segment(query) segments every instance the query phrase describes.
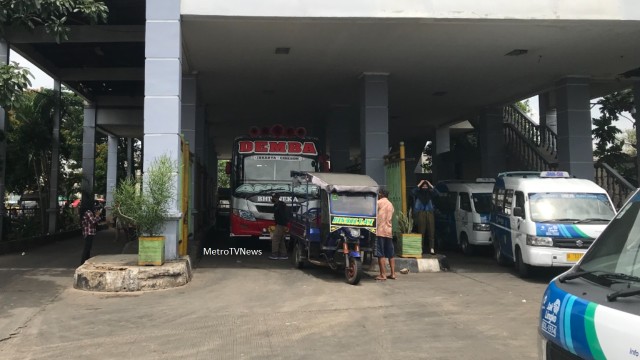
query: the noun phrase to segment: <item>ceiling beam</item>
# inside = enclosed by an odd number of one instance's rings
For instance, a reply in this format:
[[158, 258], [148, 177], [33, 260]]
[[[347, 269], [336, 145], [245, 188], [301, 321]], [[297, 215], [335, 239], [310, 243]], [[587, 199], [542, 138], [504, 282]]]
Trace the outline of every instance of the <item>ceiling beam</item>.
[[105, 80], [114, 81], [144, 81], [144, 70], [143, 66], [138, 68], [68, 68], [60, 69], [58, 73], [59, 78], [63, 81], [107, 81]]
[[[69, 40], [62, 40], [63, 43], [107, 43], [130, 42], [145, 42], [145, 25], [75, 25], [70, 27]], [[23, 28], [14, 26], [6, 29], [5, 37], [11, 44], [44, 43], [56, 43], [55, 37], [47, 33], [42, 26], [30, 31]]]

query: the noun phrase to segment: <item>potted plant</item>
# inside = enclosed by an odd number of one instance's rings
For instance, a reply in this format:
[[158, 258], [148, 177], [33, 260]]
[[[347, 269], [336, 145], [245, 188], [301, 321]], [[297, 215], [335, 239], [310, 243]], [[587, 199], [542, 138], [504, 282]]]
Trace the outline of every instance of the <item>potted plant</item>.
[[409, 213], [399, 212], [397, 216], [398, 229], [400, 233], [398, 235], [398, 256], [403, 257], [422, 257], [422, 235], [411, 232], [413, 228], [413, 222], [412, 211], [409, 209]]
[[142, 189], [134, 179], [128, 178], [120, 182], [114, 193], [114, 206], [115, 212], [125, 226], [133, 227], [138, 235], [138, 265], [163, 265], [165, 258], [165, 238], [161, 235], [166, 221], [169, 219], [169, 205], [174, 196], [175, 188], [173, 178], [176, 168], [171, 160], [166, 154], [155, 159], [145, 174]]

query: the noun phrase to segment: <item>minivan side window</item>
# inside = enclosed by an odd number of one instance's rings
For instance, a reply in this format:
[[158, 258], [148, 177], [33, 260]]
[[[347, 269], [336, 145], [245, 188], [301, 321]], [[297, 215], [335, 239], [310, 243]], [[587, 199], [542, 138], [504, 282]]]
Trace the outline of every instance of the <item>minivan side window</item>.
[[508, 189], [505, 191], [504, 204], [504, 209], [503, 213], [506, 215], [511, 215], [512, 206], [513, 202], [513, 195], [514, 191], [512, 189]]
[[515, 192], [515, 207], [520, 207], [525, 215], [524, 217], [526, 218], [525, 204], [525, 200], [524, 193], [520, 191], [516, 191], [518, 192]]
[[495, 211], [498, 213], [502, 214], [504, 211], [504, 195], [505, 189], [501, 188], [500, 189], [496, 189], [496, 191], [494, 191], [494, 203]]
[[460, 195], [460, 209], [469, 212], [471, 212], [471, 204], [470, 200], [469, 193], [461, 192]]

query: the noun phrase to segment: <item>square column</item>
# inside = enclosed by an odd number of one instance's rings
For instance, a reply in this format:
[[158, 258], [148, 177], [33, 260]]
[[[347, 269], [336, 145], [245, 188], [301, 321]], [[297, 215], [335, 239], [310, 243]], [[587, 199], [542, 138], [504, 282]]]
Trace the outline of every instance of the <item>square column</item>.
[[592, 132], [592, 123], [590, 107], [589, 79], [582, 77], [569, 77], [557, 82], [557, 101], [558, 109], [557, 113], [558, 127], [557, 141], [559, 170], [567, 171], [573, 176], [594, 181], [595, 173], [593, 155]]
[[81, 204], [80, 214], [84, 214], [87, 209], [92, 209], [95, 196], [94, 195], [95, 159], [96, 118], [97, 111], [95, 105], [91, 104], [86, 104], [84, 110], [83, 137], [82, 163]]
[[479, 145], [481, 156], [482, 177], [496, 177], [498, 173], [506, 170], [505, 140], [502, 108], [498, 107], [493, 107], [489, 108], [485, 108], [481, 114], [479, 121], [478, 136]]
[[346, 172], [347, 168], [351, 165], [350, 150], [351, 134], [349, 130], [351, 122], [355, 120], [357, 116], [349, 106], [337, 106], [332, 106], [328, 119], [327, 135], [331, 165], [331, 172]]
[[106, 202], [106, 217], [109, 222], [112, 220], [113, 213], [113, 208], [114, 192], [117, 185], [118, 144], [118, 138], [109, 134], [108, 139], [107, 159]]
[[49, 214], [48, 231], [51, 234], [55, 233], [57, 229], [58, 199], [58, 191], [59, 169], [60, 165], [59, 160], [60, 141], [61, 105], [61, 82], [55, 79], [54, 83], [55, 105], [54, 114], [52, 119], [51, 158], [51, 164], [49, 186], [49, 209], [47, 210]]
[[[181, 44], [180, 0], [146, 0], [145, 63], [145, 89], [144, 112], [143, 167], [145, 174], [150, 166], [159, 156], [167, 155], [176, 165], [180, 164], [181, 138], [181, 64], [182, 49]], [[162, 234], [165, 238], [165, 256], [167, 260], [173, 260], [178, 258], [178, 240], [179, 222], [182, 215], [180, 209], [179, 176], [177, 166], [173, 175], [174, 181], [174, 197], [169, 206], [170, 219], [166, 223]]]
[[[183, 76], [182, 81], [182, 87], [181, 102], [182, 106], [181, 121], [182, 133], [189, 146], [190, 153], [195, 157], [197, 145], [196, 139], [197, 137], [196, 131], [197, 119], [197, 81], [196, 76], [189, 76]], [[181, 196], [188, 196], [189, 226], [189, 233], [193, 232], [196, 221], [197, 211], [195, 204], [196, 194], [200, 195], [195, 187], [196, 183], [197, 169], [197, 162], [194, 158], [193, 165], [190, 169], [189, 182], [189, 194], [181, 194]]]
[[361, 101], [360, 122], [361, 134], [362, 168], [363, 173], [374, 179], [380, 186], [386, 186], [386, 179], [384, 163], [384, 156], [388, 155], [389, 150], [388, 129], [388, 74], [372, 73], [364, 73], [361, 77]]

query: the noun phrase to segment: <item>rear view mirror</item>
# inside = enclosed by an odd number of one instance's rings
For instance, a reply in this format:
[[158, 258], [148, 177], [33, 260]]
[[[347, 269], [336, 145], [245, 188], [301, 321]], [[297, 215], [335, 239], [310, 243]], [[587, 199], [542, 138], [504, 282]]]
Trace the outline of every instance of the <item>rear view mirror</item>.
[[519, 207], [515, 207], [513, 211], [513, 215], [517, 217], [523, 218], [525, 217], [523, 208]]
[[225, 173], [228, 175], [232, 174], [231, 173], [231, 163], [229, 160], [227, 163], [226, 161], [225, 169]]

